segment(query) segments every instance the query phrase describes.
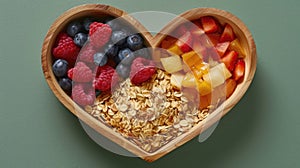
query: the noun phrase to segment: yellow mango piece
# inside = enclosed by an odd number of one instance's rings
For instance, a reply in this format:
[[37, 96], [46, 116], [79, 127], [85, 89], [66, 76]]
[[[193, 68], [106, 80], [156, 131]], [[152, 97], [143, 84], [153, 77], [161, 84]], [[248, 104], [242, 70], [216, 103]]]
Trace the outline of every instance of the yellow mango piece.
[[200, 100], [199, 105], [200, 110], [202, 110], [206, 108], [210, 105], [211, 105], [211, 94], [206, 94], [208, 95], [200, 96]]
[[184, 77], [184, 74], [183, 74], [179, 72], [175, 73], [174, 72], [171, 76], [171, 84], [175, 86], [180, 89], [181, 89], [182, 82]]
[[175, 56], [171, 56], [163, 58], [160, 59], [162, 64], [164, 68], [168, 73], [172, 73], [177, 72], [181, 70], [182, 70], [182, 65], [181, 58], [177, 55], [173, 55]]
[[189, 66], [191, 67], [192, 66], [196, 64], [202, 63], [203, 62], [201, 56], [199, 55], [194, 51], [190, 51], [190, 52], [182, 54], [183, 62]]
[[207, 63], [201, 62], [202, 63], [197, 63], [197, 64], [191, 67], [192, 72], [193, 72], [197, 79], [201, 79], [203, 75], [207, 74], [209, 70], [209, 65]]
[[242, 46], [239, 40], [237, 38], [231, 42], [229, 46], [229, 50], [233, 50], [239, 53], [239, 57], [242, 58], [243, 58], [247, 55], [246, 54], [243, 47]]
[[168, 51], [175, 55], [181, 55], [183, 53], [177, 45], [174, 45], [168, 49]]
[[189, 72], [188, 74], [187, 72], [182, 81], [182, 86], [184, 87], [191, 88], [195, 88], [196, 86], [196, 80], [193, 74]]
[[191, 69], [193, 73], [197, 79], [201, 79], [203, 75], [204, 75], [202, 71], [195, 66], [191, 67]]
[[205, 81], [211, 84], [213, 88], [214, 88], [224, 83], [226, 79], [230, 78], [231, 77], [231, 73], [230, 72], [226, 67], [224, 63], [221, 63], [216, 66], [210, 69], [208, 73], [204, 75], [203, 76], [204, 81]]
[[208, 94], [212, 92], [212, 88], [210, 84], [211, 83], [209, 83], [205, 81], [200, 81], [202, 82], [198, 82], [197, 87], [198, 90], [201, 96], [207, 95]]

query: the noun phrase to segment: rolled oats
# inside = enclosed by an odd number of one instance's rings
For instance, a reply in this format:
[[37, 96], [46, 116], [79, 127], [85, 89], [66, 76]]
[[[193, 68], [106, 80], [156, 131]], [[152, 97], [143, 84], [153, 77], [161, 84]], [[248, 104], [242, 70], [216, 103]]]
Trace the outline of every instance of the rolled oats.
[[157, 73], [148, 81], [139, 86], [132, 85], [129, 78], [120, 83], [118, 88], [115, 89], [111, 95], [108, 94], [97, 97], [94, 105], [85, 107], [85, 110], [94, 117], [111, 127], [123, 136], [127, 138], [133, 143], [137, 145], [147, 152], [154, 152], [167, 143], [186, 132], [196, 124], [205, 119], [209, 114], [209, 110], [205, 109], [200, 112], [197, 107], [190, 105], [188, 100], [179, 89], [171, 84], [171, 78], [169, 74], [161, 70], [157, 70]]

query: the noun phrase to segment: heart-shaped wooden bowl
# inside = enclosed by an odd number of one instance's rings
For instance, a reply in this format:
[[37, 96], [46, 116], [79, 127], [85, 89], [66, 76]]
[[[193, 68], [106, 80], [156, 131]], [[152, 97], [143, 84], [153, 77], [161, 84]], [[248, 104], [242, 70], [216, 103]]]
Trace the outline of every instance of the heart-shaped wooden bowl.
[[[136, 155], [147, 161], [151, 162], [159, 158], [198, 135], [220, 119], [220, 116], [224, 116], [242, 97], [248, 88], [254, 76], [256, 68], [256, 49], [255, 44], [250, 32], [244, 24], [236, 17], [230, 13], [222, 10], [211, 8], [198, 8], [190, 10], [182, 14], [169, 23], [163, 30], [154, 37], [136, 20], [123, 11], [110, 6], [98, 4], [86, 4], [70, 9], [60, 16], [51, 26], [45, 38], [42, 49], [42, 58], [41, 58], [44, 75], [48, 84], [55, 95], [71, 112], [99, 133]], [[229, 23], [232, 27], [236, 35], [239, 39], [246, 54], [245, 61], [246, 65], [245, 74], [243, 81], [239, 83], [232, 95], [222, 104], [223, 106], [214, 110], [210, 117], [205, 120], [205, 125], [203, 122], [199, 122], [196, 126], [192, 127], [188, 132], [184, 133], [152, 153], [145, 151], [135, 144], [131, 142], [120, 134], [112, 129], [89, 114], [72, 100], [60, 87], [52, 71], [52, 54], [51, 52], [57, 36], [66, 26], [69, 21], [88, 16], [98, 17], [105, 16], [122, 17], [144, 36], [145, 40], [148, 41], [149, 46], [154, 48], [159, 46], [165, 35], [174, 30], [179, 25], [185, 21], [182, 18], [189, 20], [197, 19], [203, 16], [212, 16], [218, 19], [221, 24], [225, 23]]]

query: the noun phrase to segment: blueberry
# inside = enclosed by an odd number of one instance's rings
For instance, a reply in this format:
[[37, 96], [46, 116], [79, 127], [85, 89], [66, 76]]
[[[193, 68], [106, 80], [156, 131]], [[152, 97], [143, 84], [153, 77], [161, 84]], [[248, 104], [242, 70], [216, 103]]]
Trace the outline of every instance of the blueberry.
[[95, 22], [96, 20], [97, 19], [93, 18], [88, 17], [90, 18], [85, 18], [83, 21], [83, 25], [84, 29], [88, 32], [89, 31], [89, 27], [91, 23]]
[[97, 98], [101, 93], [101, 91], [99, 90], [95, 90], [95, 94]]
[[116, 68], [116, 72], [117, 72], [119, 76], [125, 79], [129, 77], [130, 70], [130, 66], [129, 65], [119, 64]]
[[116, 57], [119, 51], [119, 47], [117, 45], [109, 44], [108, 46], [107, 44], [107, 48], [106, 46], [104, 53], [105, 51], [105, 56], [106, 54], [109, 58], [113, 58]]
[[122, 28], [122, 24], [121, 24], [119, 19], [114, 19], [110, 20], [107, 20], [107, 22], [104, 22], [109, 25], [113, 31], [116, 31], [121, 29]]
[[76, 34], [74, 38], [74, 42], [77, 46], [82, 47], [84, 45], [88, 38], [88, 35], [84, 33], [80, 33]]
[[127, 33], [124, 31], [114, 31], [111, 36], [111, 39], [112, 43], [120, 46], [124, 44], [126, 41]]
[[62, 59], [59, 59], [55, 61], [52, 67], [53, 73], [54, 73], [56, 77], [63, 77], [67, 75], [68, 67], [68, 63], [67, 61]]
[[83, 31], [83, 25], [78, 21], [74, 21], [70, 23], [69, 23], [67, 27], [67, 34], [71, 36], [72, 37], [73, 37], [78, 33]]
[[122, 63], [122, 64], [126, 65], [130, 65], [134, 59], [135, 57], [133, 53], [130, 49], [126, 48], [127, 49], [120, 50], [118, 54], [118, 58]]
[[69, 78], [65, 77], [64, 78], [60, 78], [58, 82], [60, 86], [67, 94], [71, 94], [72, 88], [72, 82]]
[[107, 63], [108, 59], [106, 55], [104, 53], [98, 52], [95, 54], [94, 55], [94, 63], [99, 66], [103, 66]]
[[141, 36], [137, 34], [132, 35], [128, 36], [127, 40], [127, 44], [130, 49], [134, 51], [141, 49], [143, 46], [143, 40]]
[[152, 58], [150, 52], [151, 51], [147, 48], [143, 48], [141, 49], [140, 49], [136, 51], [134, 51], [135, 58], [136, 57], [141, 57], [147, 59], [151, 59]]

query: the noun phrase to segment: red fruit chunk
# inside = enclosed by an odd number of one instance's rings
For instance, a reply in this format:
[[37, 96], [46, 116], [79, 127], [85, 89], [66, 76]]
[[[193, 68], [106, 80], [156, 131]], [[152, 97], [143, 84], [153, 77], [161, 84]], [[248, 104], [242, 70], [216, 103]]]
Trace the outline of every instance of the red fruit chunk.
[[186, 27], [184, 26], [186, 25], [181, 25], [175, 30], [175, 34], [172, 36], [177, 37], [179, 37], [183, 35], [188, 31]]
[[210, 57], [215, 61], [220, 61], [220, 57], [217, 51], [214, 47], [210, 47], [208, 48], [207, 48], [204, 56], [203, 57], [204, 62], [207, 62], [208, 64], [209, 58]]
[[112, 86], [114, 86], [115, 83], [112, 82], [117, 80], [113, 80], [113, 77], [115, 73], [115, 71], [111, 66], [105, 65], [106, 66], [98, 67], [96, 75], [96, 77], [93, 82], [93, 87], [101, 91], [106, 91], [110, 90]]
[[195, 40], [193, 43], [193, 50], [198, 54], [204, 56], [206, 53], [206, 46], [203, 45], [200, 41], [201, 40]]
[[194, 27], [191, 31], [192, 35], [197, 38], [198, 37], [204, 35], [205, 33], [203, 29], [198, 27]]
[[233, 30], [231, 26], [228, 24], [227, 23], [222, 34], [220, 38], [220, 42], [223, 42], [230, 41], [230, 42], [234, 40], [235, 39], [235, 35]]
[[72, 80], [76, 82], [89, 82], [93, 80], [93, 75], [92, 71], [86, 64], [82, 62], [78, 62], [73, 69], [73, 71]]
[[72, 68], [68, 70], [67, 75], [69, 79], [73, 80], [73, 69], [75, 68]]
[[234, 70], [236, 62], [237, 62], [238, 58], [238, 53], [235, 51], [231, 51], [227, 53], [226, 53], [224, 57], [221, 59], [221, 63], [222, 62], [226, 65], [227, 69], [231, 71], [232, 72]]
[[54, 47], [52, 51], [54, 58], [59, 59], [63, 59], [67, 61], [72, 67], [76, 61], [77, 57], [80, 50], [80, 48], [74, 43], [72, 38], [70, 37], [65, 33], [60, 33], [57, 37], [56, 41], [56, 45]]
[[190, 26], [189, 29], [193, 36], [193, 37], [196, 36], [196, 38], [200, 36], [205, 34], [205, 32], [202, 27], [201, 22], [200, 20], [196, 20], [194, 21], [190, 24], [188, 25]]
[[94, 22], [90, 24], [90, 28], [89, 35], [91, 44], [97, 49], [98, 49], [104, 46], [110, 39], [112, 32], [112, 30], [110, 26], [109, 25], [97, 22]]
[[187, 31], [185, 34], [180, 37], [176, 43], [176, 44], [180, 49], [183, 53], [185, 53], [191, 51], [192, 40], [192, 36], [191, 32]]
[[215, 46], [219, 43], [220, 35], [219, 33], [214, 33], [210, 34], [207, 34], [207, 36], [213, 46]]
[[215, 48], [216, 48], [217, 51], [220, 57], [222, 57], [224, 55], [228, 48], [230, 44], [230, 42], [224, 42], [222, 43], [218, 43]]
[[94, 103], [95, 97], [95, 91], [93, 87], [87, 84], [75, 84], [72, 89], [72, 99], [77, 103], [82, 106], [91, 105]]
[[233, 74], [233, 79], [237, 81], [243, 77], [245, 72], [245, 64], [244, 60], [240, 59], [239, 59], [236, 64]]
[[85, 46], [84, 46], [81, 50], [78, 56], [78, 59], [81, 61], [88, 63], [93, 63], [94, 59], [94, 57], [93, 57], [96, 52], [96, 50], [94, 50], [93, 46], [89, 44]]
[[195, 25], [194, 26], [200, 27], [199, 28], [203, 29], [202, 26], [201, 21], [202, 20], [198, 19], [191, 22]]
[[153, 62], [150, 60], [145, 59], [140, 57], [137, 57], [133, 62], [131, 66], [130, 78], [132, 83], [136, 85], [138, 85], [148, 80], [156, 73], [156, 69]]
[[218, 29], [218, 25], [216, 21], [213, 17], [209, 16], [203, 16], [205, 17], [201, 17], [201, 21], [203, 28], [206, 33], [213, 33], [217, 31]]

